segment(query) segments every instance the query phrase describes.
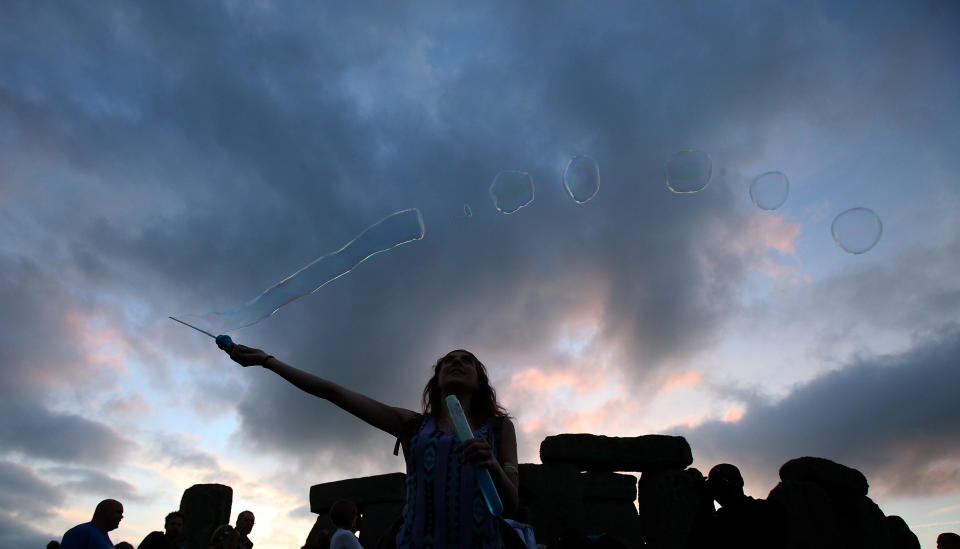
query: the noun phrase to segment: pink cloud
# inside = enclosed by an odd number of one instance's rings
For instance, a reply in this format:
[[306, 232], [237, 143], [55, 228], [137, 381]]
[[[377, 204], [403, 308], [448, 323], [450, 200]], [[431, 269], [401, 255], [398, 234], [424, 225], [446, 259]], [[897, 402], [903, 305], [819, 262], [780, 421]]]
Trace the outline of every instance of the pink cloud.
[[784, 215], [755, 215], [750, 220], [747, 230], [748, 234], [754, 243], [777, 251], [783, 254], [795, 254], [795, 243], [801, 228], [799, 224], [786, 221]]
[[82, 362], [94, 366], [99, 369], [106, 368], [116, 375], [125, 374], [131, 349], [119, 330], [110, 328], [103, 319], [93, 315], [87, 315], [75, 310], [65, 312], [65, 323], [75, 339], [80, 342], [80, 350], [82, 354]]
[[700, 373], [695, 371], [691, 371], [683, 373], [675, 374], [670, 375], [658, 392], [667, 392], [682, 387], [695, 385], [702, 377]]
[[743, 417], [743, 413], [735, 404], [729, 408], [724, 416], [722, 421], [728, 423], [735, 423], [740, 421]]
[[529, 368], [512, 376], [509, 383], [511, 390], [524, 390], [536, 393], [546, 393], [554, 391], [564, 386], [581, 393], [589, 392], [595, 389], [599, 382], [598, 377], [592, 373], [582, 372], [576, 372], [568, 370], [544, 371], [537, 368]]

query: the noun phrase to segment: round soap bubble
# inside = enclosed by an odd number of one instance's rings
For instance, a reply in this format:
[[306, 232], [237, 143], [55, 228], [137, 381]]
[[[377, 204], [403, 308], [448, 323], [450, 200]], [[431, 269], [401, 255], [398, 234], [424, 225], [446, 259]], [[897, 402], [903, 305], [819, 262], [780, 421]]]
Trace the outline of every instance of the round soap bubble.
[[464, 203], [463, 210], [465, 216], [468, 217], [472, 217], [473, 213], [472, 209], [470, 205], [466, 203]]
[[490, 195], [497, 210], [505, 214], [511, 214], [528, 205], [534, 200], [534, 187], [531, 176], [527, 172], [517, 171], [501, 171], [495, 177], [489, 189]]
[[873, 210], [861, 207], [855, 207], [847, 210], [836, 216], [831, 225], [831, 231], [834, 241], [844, 250], [852, 254], [862, 254], [873, 248], [879, 240], [883, 229], [881, 220]]
[[584, 204], [593, 198], [598, 193], [600, 181], [599, 168], [595, 160], [588, 156], [582, 155], [576, 155], [571, 158], [564, 170], [562, 177], [563, 186], [567, 193], [579, 204]]
[[781, 206], [786, 200], [789, 194], [789, 181], [786, 175], [778, 171], [770, 171], [762, 174], [754, 179], [750, 186], [749, 192], [751, 200], [760, 208], [766, 210], [774, 210]]
[[709, 155], [704, 152], [696, 150], [685, 150], [675, 154], [665, 162], [665, 174], [667, 186], [673, 193], [688, 194], [700, 191], [706, 187], [710, 181], [712, 172], [712, 161]]

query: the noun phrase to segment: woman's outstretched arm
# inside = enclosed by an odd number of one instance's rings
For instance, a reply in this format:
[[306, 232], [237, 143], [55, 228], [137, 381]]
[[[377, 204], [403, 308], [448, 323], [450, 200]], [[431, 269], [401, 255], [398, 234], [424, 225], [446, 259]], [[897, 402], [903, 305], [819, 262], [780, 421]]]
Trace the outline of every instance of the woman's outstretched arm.
[[261, 350], [240, 345], [235, 345], [226, 351], [232, 360], [245, 367], [255, 365], [259, 365], [279, 375], [298, 388], [317, 397], [327, 400], [369, 424], [394, 436], [398, 435], [404, 423], [415, 415], [413, 411], [402, 408], [389, 406], [367, 396], [347, 389], [328, 380], [286, 364]]

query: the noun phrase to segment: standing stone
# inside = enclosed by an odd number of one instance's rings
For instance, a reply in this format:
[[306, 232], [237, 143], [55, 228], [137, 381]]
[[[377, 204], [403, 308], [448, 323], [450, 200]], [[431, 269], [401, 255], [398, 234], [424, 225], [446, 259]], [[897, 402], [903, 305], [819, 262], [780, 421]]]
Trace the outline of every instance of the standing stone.
[[868, 483], [866, 477], [859, 471], [824, 458], [812, 457], [803, 457], [790, 460], [780, 467], [779, 475], [782, 481], [802, 481], [816, 483], [829, 492], [841, 494], [846, 493], [863, 496], [868, 495]]
[[540, 445], [540, 457], [543, 464], [555, 464], [568, 463], [577, 466], [580, 471], [606, 472], [643, 471], [658, 469], [673, 469], [682, 470], [693, 462], [690, 446], [682, 436], [648, 435], [633, 437], [611, 437], [588, 434], [561, 434], [547, 437]]
[[787, 480], [779, 483], [768, 495], [768, 501], [780, 503], [786, 511], [788, 532], [787, 549], [802, 549], [815, 547], [825, 549], [841, 549], [840, 528], [832, 500], [827, 492], [816, 483]]
[[694, 468], [686, 471], [668, 470], [660, 470], [646, 471], [641, 474], [638, 484], [638, 503], [640, 534], [649, 546], [658, 549], [683, 549], [687, 547], [696, 516], [703, 499], [703, 475]]
[[837, 548], [850, 549], [893, 549], [894, 543], [885, 515], [867, 495], [868, 485], [866, 477], [860, 471], [823, 458], [803, 457], [788, 461], [780, 469], [781, 483], [771, 491], [768, 499], [782, 504], [786, 510], [788, 521], [788, 548], [821, 547], [825, 549]]
[[635, 505], [637, 485], [637, 478], [631, 475], [612, 473], [587, 472], [580, 475], [583, 489], [584, 524], [582, 533], [586, 535], [608, 534], [626, 542], [629, 547], [641, 547], [638, 523], [638, 515]]
[[892, 544], [895, 549], [921, 549], [920, 543], [916, 535], [910, 529], [906, 522], [899, 516], [896, 515], [886, 516], [887, 527], [891, 536]]
[[402, 512], [406, 497], [405, 473], [392, 473], [388, 474], [337, 481], [312, 486], [310, 490], [310, 509], [319, 516], [309, 537], [314, 537], [323, 529], [332, 530], [333, 526], [328, 517], [329, 510], [333, 503], [340, 499], [350, 500], [356, 505], [361, 516], [358, 522], [360, 544], [368, 548], [375, 547], [380, 537]]
[[582, 531], [584, 525], [583, 488], [579, 470], [572, 464], [552, 465], [519, 464], [521, 503], [524, 508], [526, 521], [534, 527], [537, 543], [549, 546], [554, 545], [565, 528], [574, 528]]
[[184, 515], [184, 532], [187, 549], [206, 549], [209, 544], [209, 538], [217, 526], [229, 523], [232, 503], [232, 488], [221, 484], [197, 484], [184, 491], [180, 504], [180, 510]]

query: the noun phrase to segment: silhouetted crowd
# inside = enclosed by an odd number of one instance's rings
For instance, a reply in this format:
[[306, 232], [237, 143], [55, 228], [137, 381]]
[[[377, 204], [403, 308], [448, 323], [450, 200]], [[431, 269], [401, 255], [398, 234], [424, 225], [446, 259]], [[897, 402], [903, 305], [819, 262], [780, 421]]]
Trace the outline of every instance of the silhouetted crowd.
[[[68, 530], [62, 537], [60, 542], [53, 540], [48, 543], [47, 549], [135, 549], [131, 543], [124, 541], [114, 543], [110, 540], [109, 533], [118, 527], [123, 517], [123, 504], [116, 500], [106, 499], [98, 504], [90, 522], [80, 524]], [[252, 549], [253, 543], [248, 536], [251, 532], [255, 521], [254, 514], [250, 511], [244, 511], [238, 514], [235, 526], [224, 524], [216, 528], [210, 537], [207, 549]], [[151, 532], [137, 545], [137, 549], [186, 549], [186, 542], [184, 536], [184, 515], [180, 510], [167, 513], [164, 522], [164, 530]]]
[[[774, 549], [786, 547], [788, 526], [786, 509], [776, 501], [752, 498], [744, 493], [744, 481], [738, 468], [730, 464], [719, 464], [712, 468], [703, 482], [703, 493], [686, 549]], [[49, 542], [46, 549], [134, 549], [133, 545], [125, 541], [114, 544], [108, 534], [118, 527], [123, 517], [123, 506], [118, 500], [106, 499], [98, 504], [90, 522], [80, 524], [68, 530], [59, 542], [55, 540]], [[311, 535], [302, 549], [363, 549], [356, 537], [359, 513], [356, 505], [349, 500], [340, 500], [333, 504], [328, 514], [334, 527]], [[252, 549], [254, 543], [248, 538], [256, 520], [252, 511], [243, 511], [237, 515], [236, 525], [224, 524], [213, 529], [206, 549]], [[164, 520], [164, 531], [152, 531], [144, 537], [136, 549], [185, 549], [184, 514], [179, 510], [168, 513]], [[629, 545], [623, 540], [607, 534], [585, 535], [574, 529], [566, 529], [550, 548], [569, 549], [593, 548], [624, 549]], [[500, 533], [505, 549], [544, 549], [546, 545], [538, 544], [532, 526], [523, 522], [522, 511], [516, 520], [506, 519]], [[886, 517], [896, 549], [920, 549], [919, 541], [899, 516]], [[937, 549], [960, 549], [960, 535], [946, 531], [937, 537]], [[395, 547], [389, 530], [380, 537], [377, 549]]]

